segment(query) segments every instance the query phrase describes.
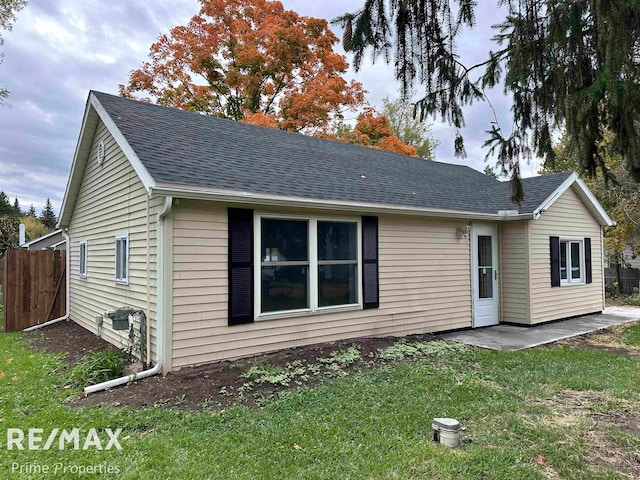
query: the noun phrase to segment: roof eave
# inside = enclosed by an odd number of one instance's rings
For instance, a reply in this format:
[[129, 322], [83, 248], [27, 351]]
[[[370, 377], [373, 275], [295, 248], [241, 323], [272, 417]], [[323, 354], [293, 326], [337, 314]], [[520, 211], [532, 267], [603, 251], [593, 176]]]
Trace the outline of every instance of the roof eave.
[[21, 244], [20, 247], [28, 247], [36, 243], [46, 239], [57, 234], [61, 233], [62, 231], [61, 229], [57, 229], [47, 234], [25, 243]]
[[575, 185], [578, 191], [578, 195], [602, 226], [614, 226], [616, 224], [609, 216], [582, 179], [580, 179], [577, 173], [573, 172], [569, 177], [536, 208], [533, 213], [533, 218], [537, 219], [548, 210], [563, 193], [569, 188]]
[[111, 117], [95, 95], [91, 91], [90, 98], [91, 104], [95, 109], [105, 126], [125, 155], [130, 162], [147, 191], [150, 192], [151, 188], [155, 186], [155, 181], [136, 153], [117, 126]]
[[90, 95], [86, 103], [81, 127], [75, 149], [72, 164], [68, 178], [58, 220], [56, 227], [58, 229], [68, 226], [68, 223], [71, 212], [69, 210], [70, 206], [70, 199], [73, 195], [74, 181], [76, 178], [73, 174], [78, 171], [77, 167], [80, 161], [81, 153], [86, 147], [88, 140], [87, 129], [91, 116]]
[[385, 213], [468, 219], [495, 220], [493, 221], [528, 219], [533, 218], [532, 214], [493, 214], [477, 212], [417, 207], [402, 205], [370, 203], [366, 202], [339, 201], [257, 193], [203, 187], [156, 183], [155, 187], [151, 189], [151, 194], [163, 196], [171, 196], [188, 199], [216, 201], [228, 203], [249, 203], [258, 205], [315, 209], [338, 210], [348, 209], [353, 212], [370, 213]]
[[63, 244], [66, 244], [66, 240], [63, 240], [61, 241], [51, 245], [50, 248], [54, 249], [59, 246]]
[[[149, 193], [156, 183], [133, 149], [93, 92], [89, 92], [80, 132], [73, 159], [71, 170], [68, 178], [59, 218], [56, 228], [66, 228], [69, 224], [86, 164], [93, 140], [98, 120], [101, 120], [129, 161], [146, 189]], [[89, 126], [92, 131], [88, 131]]]

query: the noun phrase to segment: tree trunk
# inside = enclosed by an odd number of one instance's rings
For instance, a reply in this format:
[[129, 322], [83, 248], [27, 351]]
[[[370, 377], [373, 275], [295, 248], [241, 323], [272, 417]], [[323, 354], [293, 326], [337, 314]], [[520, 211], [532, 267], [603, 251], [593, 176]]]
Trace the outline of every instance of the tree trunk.
[[619, 256], [617, 256], [616, 261], [616, 267], [617, 287], [617, 291], [618, 295], [622, 295], [623, 293], [623, 284], [622, 279], [621, 264]]

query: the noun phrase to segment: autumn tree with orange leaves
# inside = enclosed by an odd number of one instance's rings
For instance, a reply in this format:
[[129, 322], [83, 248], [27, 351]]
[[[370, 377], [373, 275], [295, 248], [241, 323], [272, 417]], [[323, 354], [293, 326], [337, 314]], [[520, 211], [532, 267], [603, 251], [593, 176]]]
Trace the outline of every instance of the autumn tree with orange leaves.
[[330, 30], [326, 20], [302, 16], [291, 10], [285, 10], [281, 2], [262, 0], [200, 0], [201, 10], [185, 26], [173, 27], [168, 35], [162, 35], [151, 47], [148, 61], [130, 74], [129, 84], [120, 86], [121, 95], [132, 98], [143, 98], [162, 105], [270, 126], [298, 132], [313, 133], [327, 128], [333, 120], [348, 110], [353, 110], [364, 105], [364, 91], [360, 83], [343, 79], [349, 65], [345, 58], [332, 50], [338, 39]]
[[324, 138], [384, 150], [415, 157], [419, 156], [415, 147], [407, 144], [394, 135], [388, 120], [384, 114], [380, 114], [371, 108], [367, 108], [358, 116], [356, 125], [352, 128], [342, 122], [334, 126], [333, 132], [320, 135]]

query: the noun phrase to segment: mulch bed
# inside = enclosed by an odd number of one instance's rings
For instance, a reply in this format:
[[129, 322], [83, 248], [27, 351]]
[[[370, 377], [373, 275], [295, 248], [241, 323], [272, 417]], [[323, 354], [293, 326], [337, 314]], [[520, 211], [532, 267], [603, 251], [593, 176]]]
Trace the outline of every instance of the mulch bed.
[[102, 351], [116, 348], [106, 341], [90, 332], [73, 321], [62, 321], [41, 329], [26, 333], [25, 337], [31, 344], [33, 348], [49, 353], [61, 353], [66, 354], [64, 358], [65, 362], [72, 365], [79, 361], [82, 357], [88, 353], [98, 351]]
[[[363, 337], [346, 341], [320, 344], [284, 350], [234, 361], [225, 361], [194, 367], [186, 367], [165, 376], [155, 376], [127, 385], [85, 396], [81, 393], [72, 404], [79, 407], [103, 403], [118, 407], [130, 406], [135, 407], [159, 406], [195, 410], [210, 408], [223, 408], [239, 403], [249, 406], [259, 405], [261, 400], [287, 390], [298, 389], [299, 385], [284, 386], [267, 384], [255, 385], [250, 392], [239, 401], [234, 393], [249, 380], [240, 376], [255, 364], [268, 364], [283, 367], [298, 360], [313, 365], [319, 357], [328, 357], [332, 352], [356, 345], [360, 348], [362, 359], [369, 359], [369, 354], [379, 349], [388, 347], [399, 341], [398, 337], [368, 338]], [[51, 353], [67, 353], [65, 359], [71, 366], [87, 353], [115, 347], [73, 322], [61, 322], [28, 335], [34, 348]], [[343, 369], [346, 374], [372, 367], [371, 363], [357, 362]], [[407, 336], [407, 341], [428, 341], [436, 339], [433, 334]], [[320, 383], [325, 376], [311, 377], [303, 383], [305, 388]]]
[[[239, 403], [249, 406], [260, 405], [261, 401], [284, 391], [299, 389], [300, 385], [289, 385], [255, 384], [245, 396], [236, 394], [250, 380], [241, 376], [257, 363], [283, 367], [297, 361], [307, 365], [315, 365], [318, 358], [326, 358], [333, 352], [355, 345], [360, 349], [362, 361], [343, 367], [343, 371], [348, 374], [375, 366], [369, 354], [394, 344], [400, 339], [396, 337], [386, 337], [376, 338], [362, 337], [346, 341], [327, 343], [289, 349], [233, 361], [225, 361], [194, 367], [187, 367], [166, 375], [149, 378], [107, 391], [98, 392], [87, 396], [80, 394], [72, 405], [83, 406], [103, 403], [118, 407], [130, 406], [137, 407], [157, 406], [200, 410], [208, 408], [223, 408]], [[63, 353], [69, 368], [88, 353], [116, 348], [74, 322], [61, 322], [27, 334], [33, 348], [50, 353]], [[581, 349], [595, 349], [620, 354], [639, 355], [640, 349], [608, 344], [608, 337], [612, 332], [608, 329], [555, 342], [558, 346], [566, 345]], [[438, 338], [432, 334], [406, 336], [407, 341], [429, 341]], [[303, 387], [307, 388], [321, 382], [326, 376], [318, 375], [305, 380]]]
[[[108, 391], [98, 392], [76, 400], [73, 405], [84, 406], [105, 403], [115, 406], [130, 406], [141, 407], [156, 406], [195, 410], [225, 408], [238, 403], [251, 407], [259, 406], [261, 400], [285, 391], [295, 390], [303, 387], [298, 385], [287, 386], [263, 384], [254, 386], [251, 391], [240, 399], [235, 393], [249, 380], [240, 376], [254, 365], [265, 364], [284, 366], [292, 362], [303, 361], [313, 365], [318, 357], [326, 357], [332, 352], [354, 345], [359, 345], [363, 358], [378, 349], [390, 346], [397, 342], [399, 338], [388, 337], [384, 338], [360, 338], [342, 342], [328, 343], [290, 349], [233, 361], [225, 361], [194, 367], [185, 367], [175, 372], [171, 372], [164, 377], [158, 376], [146, 379]], [[321, 383], [323, 377], [312, 377], [304, 382], [304, 389]], [[362, 370], [364, 366], [360, 363], [343, 369], [346, 374]], [[424, 339], [436, 338], [428, 334]]]

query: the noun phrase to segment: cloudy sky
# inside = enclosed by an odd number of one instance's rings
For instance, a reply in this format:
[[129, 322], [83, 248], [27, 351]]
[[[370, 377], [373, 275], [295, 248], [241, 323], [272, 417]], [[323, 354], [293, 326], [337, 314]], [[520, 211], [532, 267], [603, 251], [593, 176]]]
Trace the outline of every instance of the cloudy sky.
[[[90, 89], [117, 94], [118, 84], [126, 82], [129, 72], [139, 67], [146, 58], [150, 46], [161, 33], [166, 33], [173, 26], [184, 24], [200, 9], [197, 0], [111, 0], [107, 2], [99, 0], [30, 0], [28, 7], [19, 13], [13, 31], [4, 33], [5, 45], [1, 48], [5, 55], [4, 63], [0, 65], [0, 84], [10, 90], [10, 96], [0, 108], [0, 189], [12, 198], [17, 197], [24, 208], [33, 203], [39, 212], [48, 196], [59, 211], [82, 119], [87, 94]], [[485, 154], [481, 146], [493, 114], [487, 105], [480, 104], [466, 111], [467, 126], [465, 132], [468, 159], [456, 159], [453, 154], [453, 130], [445, 124], [433, 123], [433, 135], [442, 142], [436, 153], [436, 160], [466, 164], [483, 171]], [[381, 62], [373, 65], [367, 61], [358, 73], [350, 71], [348, 76], [361, 82], [369, 93], [368, 100], [374, 107], [381, 107], [383, 97], [398, 97], [398, 86], [391, 67]], [[493, 2], [486, 1], [478, 13], [478, 28], [461, 39], [460, 45], [463, 59], [469, 62], [484, 59], [490, 46], [491, 30], [489, 26], [501, 16]], [[305, 0], [283, 0], [285, 7], [304, 15], [331, 19], [347, 11], [354, 11], [362, 5], [362, 0], [326, 0], [318, 3]], [[500, 124], [509, 125], [509, 102], [499, 89], [490, 92], [490, 97], [499, 114]], [[537, 165], [523, 166], [523, 173], [528, 176], [537, 170]], [[337, 34], [341, 33], [337, 27], [332, 27]]]

